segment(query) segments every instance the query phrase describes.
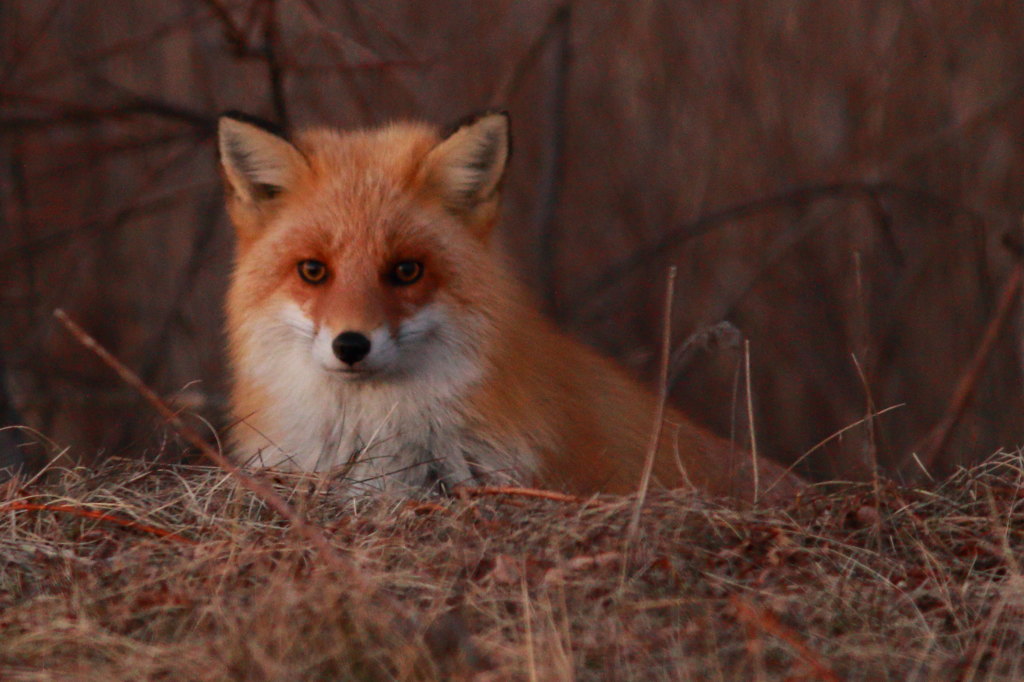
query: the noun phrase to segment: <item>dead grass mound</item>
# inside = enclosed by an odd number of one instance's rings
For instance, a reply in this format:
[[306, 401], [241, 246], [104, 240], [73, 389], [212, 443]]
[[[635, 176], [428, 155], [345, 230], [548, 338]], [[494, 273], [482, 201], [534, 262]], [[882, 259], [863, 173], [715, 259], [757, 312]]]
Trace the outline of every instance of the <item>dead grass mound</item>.
[[497, 491], [456, 495], [449, 499], [348, 501], [322, 481], [308, 476], [274, 480], [277, 491], [323, 530], [348, 564], [346, 571], [327, 561], [235, 481], [216, 469], [113, 461], [100, 468], [54, 471], [44, 480], [0, 486], [0, 679], [269, 679], [627, 679], [1018, 679], [1023, 675], [1024, 592], [1017, 552], [1024, 548], [1021, 453], [996, 458], [931, 489], [845, 483], [822, 487], [785, 509], [736, 510], [681, 493], [652, 492], [645, 505], [636, 541], [625, 544], [634, 498], [610, 497], [584, 501], [543, 499]]

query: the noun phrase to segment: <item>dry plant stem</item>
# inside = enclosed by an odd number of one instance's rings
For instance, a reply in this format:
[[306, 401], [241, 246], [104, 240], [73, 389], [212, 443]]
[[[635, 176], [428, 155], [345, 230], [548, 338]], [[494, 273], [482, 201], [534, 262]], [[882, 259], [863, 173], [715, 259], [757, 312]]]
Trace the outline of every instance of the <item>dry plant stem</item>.
[[759, 497], [759, 471], [758, 464], [756, 435], [753, 411], [750, 359], [749, 340], [745, 340], [745, 354], [744, 358], [745, 364], [747, 404], [748, 421], [750, 434], [751, 452], [751, 459], [754, 489], [753, 500], [754, 504], [757, 504]]
[[529, 592], [527, 584], [525, 567], [524, 565], [520, 581], [521, 594], [523, 605], [523, 614], [525, 629], [525, 644], [527, 656], [527, 665], [530, 682], [538, 682], [539, 678], [537, 674], [536, 655], [534, 644], [532, 609], [529, 596]]
[[515, 496], [578, 504], [588, 501], [576, 496], [549, 490], [503, 486], [480, 486], [478, 487], [457, 487], [456, 494], [470, 497], [491, 496]]
[[[871, 394], [869, 381], [861, 365], [857, 359], [856, 353], [851, 356], [864, 390], [866, 403], [864, 421], [868, 431], [868, 444], [872, 481], [875, 497], [876, 505], [880, 504], [880, 491], [879, 470], [877, 458], [877, 440], [873, 416], [876, 412], [873, 399]], [[880, 530], [880, 517], [876, 522], [876, 531]]]
[[73, 506], [61, 504], [41, 504], [18, 501], [13, 501], [5, 504], [0, 504], [0, 511], [8, 510], [47, 511], [67, 513], [85, 518], [95, 519], [129, 528], [153, 535], [161, 538], [195, 546], [195, 541], [168, 530], [144, 524], [99, 511], [84, 509]]
[[178, 415], [151, 389], [142, 382], [137, 375], [122, 363], [66, 315], [62, 309], [56, 309], [53, 314], [75, 338], [116, 372], [123, 381], [139, 392], [178, 433], [206, 457], [233, 477], [244, 487], [261, 499], [278, 514], [289, 522], [294, 530], [316, 548], [324, 559], [337, 567], [346, 569], [356, 577], [356, 571], [329, 543], [322, 530], [306, 521], [266, 484], [248, 475], [209, 445], [196, 431], [184, 423]]
[[655, 412], [655, 419], [648, 447], [635, 505], [626, 536], [626, 547], [623, 554], [628, 557], [628, 550], [632, 545], [638, 532], [641, 511], [648, 491], [659, 441], [663, 430], [664, 414], [668, 389], [668, 371], [671, 355], [671, 318], [674, 294], [674, 285], [677, 271], [675, 265], [668, 269], [665, 303], [663, 314], [663, 332], [660, 357], [658, 401]]
[[817, 443], [805, 452], [790, 465], [786, 469], [786, 473], [791, 473], [799, 464], [829, 443], [836, 439], [841, 437], [844, 433], [865, 423], [870, 418], [876, 418], [889, 412], [906, 406], [906, 403], [899, 403], [877, 411], [872, 414], [851, 423], [831, 434]]
[[970, 654], [970, 665], [960, 679], [966, 681], [973, 681], [976, 677], [983, 657], [989, 652], [995, 629], [1008, 606], [1012, 607], [1008, 602], [1007, 592], [1019, 594], [1021, 587], [1021, 569], [1008, 539], [1009, 529], [1000, 523], [998, 508], [991, 489], [985, 489], [989, 510], [992, 535], [1000, 540], [1000, 553], [1007, 566], [1010, 579], [998, 589], [998, 599], [986, 619], [982, 632], [984, 633], [981, 640], [975, 644]]
[[827, 682], [839, 682], [839, 677], [794, 631], [779, 621], [774, 614], [757, 608], [738, 595], [733, 595], [730, 600], [737, 612], [737, 617], [741, 622], [761, 630], [780, 639], [792, 648], [797, 655], [811, 668], [816, 679], [823, 680]]
[[941, 419], [917, 445], [913, 450], [920, 453], [920, 459], [926, 467], [931, 467], [946, 445], [954, 428], [961, 418], [970, 401], [990, 355], [998, 338], [1010, 317], [1024, 278], [1024, 265], [1018, 264], [1013, 270], [1000, 295], [996, 311], [991, 319], [979, 344], [974, 356], [962, 375], [945, 413]]
[[[872, 416], [876, 410], [867, 373], [858, 360], [856, 352], [851, 355], [864, 390], [866, 403], [865, 414], [868, 437], [868, 445], [869, 457], [872, 468], [872, 476], [877, 492], [878, 480], [878, 453], [877, 436], [874, 420]], [[861, 255], [859, 251], [854, 251], [855, 277], [857, 294], [858, 340], [859, 352], [866, 358], [870, 358], [869, 349], [870, 344], [869, 327], [866, 298], [864, 290]]]

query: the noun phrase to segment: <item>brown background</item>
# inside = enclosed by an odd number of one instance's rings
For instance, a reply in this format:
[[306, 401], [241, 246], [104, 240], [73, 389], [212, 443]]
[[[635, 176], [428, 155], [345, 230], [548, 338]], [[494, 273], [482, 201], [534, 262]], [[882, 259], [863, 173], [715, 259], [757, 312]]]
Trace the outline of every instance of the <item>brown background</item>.
[[[226, 1], [6, 0], [0, 7], [3, 41], [0, 68], [0, 202], [0, 342], [11, 395], [24, 420], [81, 460], [113, 453], [175, 456], [163, 430], [138, 399], [53, 322], [52, 309], [63, 307], [163, 394], [217, 423], [224, 396], [221, 301], [231, 257], [231, 234], [223, 213], [211, 134], [217, 112], [236, 108], [296, 127], [313, 122], [359, 127], [405, 116], [445, 123], [496, 105], [510, 110], [516, 139], [501, 234], [517, 270], [564, 327], [621, 359], [650, 381], [655, 373], [667, 266], [678, 265], [673, 323], [675, 341], [725, 319], [749, 338], [758, 447], [787, 462], [870, 411], [902, 405], [815, 452], [802, 466], [815, 476], [862, 476], [874, 452], [889, 471], [907, 470], [910, 452], [942, 415], [992, 316], [1014, 260], [1003, 239], [1018, 234], [1024, 169], [1024, 6], [1021, 2], [814, 2], [550, 2], [251, 0]], [[974, 386], [977, 392], [934, 467], [940, 471], [1022, 441], [1022, 320], [1015, 310]], [[672, 399], [716, 430], [747, 438], [741, 349], [692, 352], [676, 381]]]

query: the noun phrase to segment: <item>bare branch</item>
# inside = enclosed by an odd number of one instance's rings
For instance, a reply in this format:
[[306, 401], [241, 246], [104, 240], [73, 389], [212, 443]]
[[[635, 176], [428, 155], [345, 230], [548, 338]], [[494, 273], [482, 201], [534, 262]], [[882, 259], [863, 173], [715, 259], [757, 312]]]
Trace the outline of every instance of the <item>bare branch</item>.
[[354, 578], [357, 573], [328, 541], [322, 529], [310, 523], [297, 512], [267, 484], [247, 474], [214, 448], [197, 432], [192, 428], [131, 370], [122, 363], [72, 320], [62, 309], [56, 309], [53, 314], [58, 320], [82, 345], [95, 354], [107, 365], [128, 385], [137, 391], [167, 422], [177, 433], [215, 465], [223, 469], [244, 487], [258, 497], [280, 516], [287, 521], [297, 533], [316, 547], [322, 558], [339, 568], [349, 568]]
[[959, 421], [970, 402], [987, 363], [988, 358], [1008, 321], [1015, 305], [1019, 300], [1018, 293], [1021, 289], [1024, 278], [1024, 265], [1018, 264], [1013, 270], [1000, 295], [995, 313], [992, 316], [972, 359], [965, 369], [943, 416], [928, 433], [913, 449], [919, 456], [925, 467], [931, 467], [948, 442], [954, 428]]

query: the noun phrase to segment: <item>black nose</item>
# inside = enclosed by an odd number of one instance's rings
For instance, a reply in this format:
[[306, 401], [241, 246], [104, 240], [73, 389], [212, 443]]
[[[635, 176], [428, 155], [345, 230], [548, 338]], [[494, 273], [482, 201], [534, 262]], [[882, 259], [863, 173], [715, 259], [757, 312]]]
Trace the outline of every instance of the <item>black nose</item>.
[[366, 336], [358, 332], [345, 332], [338, 335], [332, 342], [332, 348], [335, 355], [344, 363], [351, 366], [363, 359], [369, 352], [371, 348], [371, 342]]

